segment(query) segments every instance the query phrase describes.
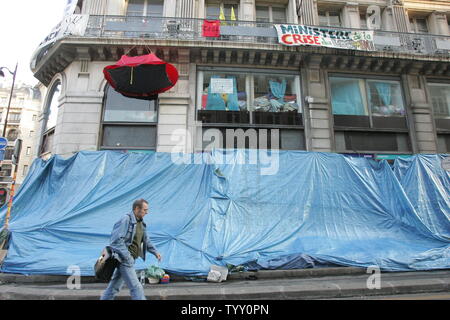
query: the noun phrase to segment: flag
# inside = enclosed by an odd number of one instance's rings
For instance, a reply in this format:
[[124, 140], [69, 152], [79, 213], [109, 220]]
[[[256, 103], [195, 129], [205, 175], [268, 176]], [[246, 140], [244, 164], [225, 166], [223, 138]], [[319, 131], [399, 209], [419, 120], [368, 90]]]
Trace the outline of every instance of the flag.
[[223, 8], [224, 7], [220, 6], [220, 12], [219, 19], [221, 20], [225, 20], [225, 16], [224, 13]]
[[234, 9], [235, 8], [231, 7], [231, 20], [236, 21], [235, 12], [234, 14]]

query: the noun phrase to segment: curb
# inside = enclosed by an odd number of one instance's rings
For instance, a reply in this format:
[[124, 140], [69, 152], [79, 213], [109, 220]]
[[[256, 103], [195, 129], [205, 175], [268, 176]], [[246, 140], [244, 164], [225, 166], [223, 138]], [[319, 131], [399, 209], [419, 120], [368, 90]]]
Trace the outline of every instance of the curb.
[[[356, 276], [356, 281], [349, 281], [348, 276], [343, 279], [336, 278], [324, 279], [310, 279], [296, 285], [283, 284], [275, 285], [269, 284], [261, 286], [249, 286], [246, 282], [239, 286], [223, 286], [213, 283], [207, 286], [191, 287], [160, 287], [145, 287], [146, 297], [150, 300], [228, 300], [253, 299], [278, 300], [324, 299], [369, 297], [410, 294], [448, 292], [450, 288], [450, 278], [442, 279], [429, 278], [405, 279], [401, 277], [394, 277], [384, 282], [380, 289], [368, 289], [365, 285], [365, 276]], [[21, 287], [14, 285], [2, 285], [0, 289], [0, 299], [5, 300], [99, 300], [103, 288], [94, 289], [76, 290], [30, 287]], [[130, 300], [128, 290], [123, 290], [117, 295], [117, 300]]]
[[[302, 269], [280, 270], [270, 270], [248, 271], [228, 274], [227, 281], [234, 280], [248, 280], [267, 279], [290, 278], [307, 278], [346, 275], [358, 275], [366, 273], [366, 269], [355, 267], [335, 267], [331, 268], [320, 268]], [[11, 284], [9, 283], [26, 284], [53, 283], [66, 283], [69, 276], [61, 275], [28, 275], [14, 274], [0, 273], [0, 284]], [[187, 280], [184, 276], [169, 273], [172, 282], [191, 282], [191, 280]], [[92, 276], [83, 276], [81, 278], [83, 283], [103, 283], [97, 280]]]

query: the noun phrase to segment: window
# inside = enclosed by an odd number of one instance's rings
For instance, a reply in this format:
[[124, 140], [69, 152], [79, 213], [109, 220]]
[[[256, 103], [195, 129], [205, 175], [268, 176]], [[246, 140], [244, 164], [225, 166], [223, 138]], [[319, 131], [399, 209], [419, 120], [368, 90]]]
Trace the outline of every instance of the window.
[[367, 27], [367, 23], [366, 14], [364, 13], [365, 14], [360, 14], [360, 28], [363, 29], [368, 29]]
[[238, 14], [239, 8], [239, 1], [217, 2], [208, 1], [206, 4], [206, 19], [210, 19], [212, 20], [219, 19], [220, 15], [220, 8], [221, 6], [225, 17], [225, 20], [233, 20], [232, 17], [232, 9], [233, 9], [235, 20], [239, 20]]
[[286, 7], [281, 7], [269, 5], [266, 6], [258, 5], [256, 7], [256, 21], [259, 22], [268, 22], [276, 24], [282, 24], [287, 22], [286, 13]]
[[33, 115], [32, 117], [32, 121], [36, 121], [37, 119], [37, 115]]
[[33, 137], [34, 135], [34, 131], [30, 131], [29, 133], [29, 137]]
[[437, 133], [437, 149], [438, 153], [450, 153], [450, 83], [428, 83], [428, 84], [433, 110], [434, 119]]
[[24, 165], [23, 168], [22, 176], [26, 176], [27, 175], [29, 166], [28, 165]]
[[18, 130], [14, 129], [13, 129], [9, 130], [9, 131], [7, 135], [7, 140], [10, 141], [14, 141], [18, 138], [18, 134], [19, 134]]
[[163, 14], [164, 0], [129, 0], [127, 10], [127, 16], [151, 16], [162, 17]]
[[156, 149], [157, 108], [157, 100], [144, 100], [129, 98], [123, 96], [111, 87], [107, 85], [104, 106], [102, 128], [102, 132], [101, 149], [118, 149], [122, 150], [137, 149], [147, 149], [152, 150]]
[[214, 127], [225, 135], [227, 129], [252, 128], [256, 130], [258, 136], [262, 128], [282, 128], [279, 134], [280, 140], [279, 147], [289, 149], [304, 149], [303, 125], [300, 94], [300, 83], [299, 76], [294, 73], [284, 72], [239, 70], [241, 71], [221, 70], [214, 70], [214, 68], [206, 68], [198, 72], [197, 119], [203, 123], [204, 131]]
[[12, 147], [7, 147], [5, 150], [4, 160], [12, 160], [12, 156], [14, 152], [14, 148]]
[[[340, 152], [348, 152], [363, 151], [372, 152], [377, 151], [410, 152], [411, 148], [409, 139], [407, 122], [400, 82], [392, 80], [383, 80], [337, 76], [330, 76], [330, 82], [331, 102], [334, 121], [336, 150]], [[366, 131], [360, 131], [364, 127]]]
[[40, 153], [41, 155], [52, 151], [53, 141], [57, 119], [57, 115], [58, 111], [59, 101], [61, 90], [61, 84], [58, 80], [50, 90], [49, 97], [47, 104], [44, 110], [44, 127], [40, 149]]
[[432, 102], [433, 108], [433, 113], [436, 118], [450, 118], [450, 84], [444, 84], [430, 83], [429, 86], [430, 94]]
[[31, 147], [27, 147], [26, 151], [26, 155], [30, 155], [31, 153]]
[[411, 31], [415, 33], [428, 33], [427, 19], [424, 17], [413, 17], [408, 21], [410, 21]]
[[322, 11], [320, 9], [318, 13], [319, 17], [319, 25], [322, 26], [331, 26], [340, 27], [341, 25], [340, 12], [338, 11]]
[[21, 114], [19, 113], [10, 113], [8, 117], [8, 122], [13, 123], [19, 123], [21, 118]]

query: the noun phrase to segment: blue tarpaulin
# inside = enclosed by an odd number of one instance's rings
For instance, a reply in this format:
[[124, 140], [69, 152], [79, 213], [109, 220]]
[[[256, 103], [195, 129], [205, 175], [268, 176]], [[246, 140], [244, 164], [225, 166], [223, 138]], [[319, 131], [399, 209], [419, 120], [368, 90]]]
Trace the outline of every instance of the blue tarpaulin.
[[[129, 154], [111, 151], [79, 152], [67, 160], [55, 155], [47, 161], [36, 159], [14, 201], [9, 228], [11, 232], [8, 254], [1, 268], [2, 272], [28, 274], [70, 274], [74, 266], [79, 266], [82, 275], [94, 275], [93, 266], [101, 251], [108, 243], [114, 223], [130, 210], [134, 199], [144, 198], [149, 201], [149, 213], [145, 218], [151, 239], [164, 258], [159, 266], [170, 272], [186, 275], [206, 275], [212, 264], [225, 266], [249, 263], [269, 268], [311, 267], [315, 261], [346, 266], [378, 266], [383, 270], [425, 270], [450, 268], [450, 212], [449, 197], [450, 174], [439, 166], [444, 155], [416, 155], [406, 160], [400, 160], [393, 171], [386, 161], [377, 162], [369, 159], [343, 156], [339, 154], [296, 151], [256, 151], [257, 160], [249, 150], [217, 150], [209, 154], [184, 155], [184, 163], [169, 153]], [[145, 269], [157, 261], [150, 253], [146, 261], [137, 260], [136, 269]], [[0, 224], [4, 222], [6, 207], [0, 210]]]

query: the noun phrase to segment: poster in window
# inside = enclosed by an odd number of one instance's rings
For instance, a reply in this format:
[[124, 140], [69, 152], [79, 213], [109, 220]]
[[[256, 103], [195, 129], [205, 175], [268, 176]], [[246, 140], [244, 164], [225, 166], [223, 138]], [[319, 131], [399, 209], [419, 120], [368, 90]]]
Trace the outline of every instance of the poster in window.
[[211, 89], [211, 93], [228, 94], [233, 94], [233, 79], [213, 78], [212, 78], [210, 82]]

